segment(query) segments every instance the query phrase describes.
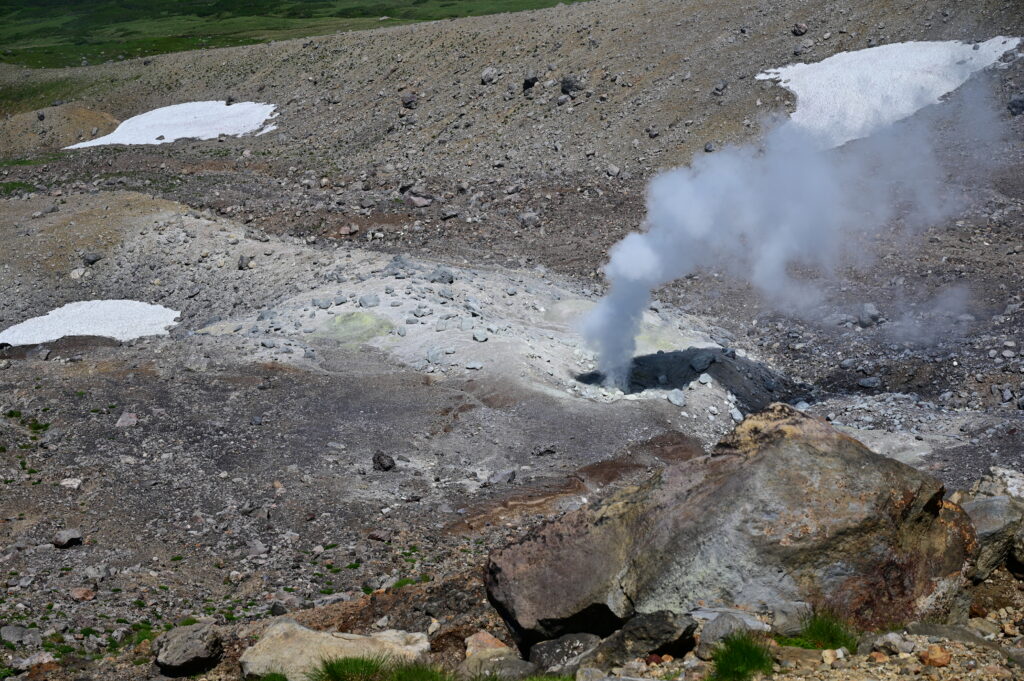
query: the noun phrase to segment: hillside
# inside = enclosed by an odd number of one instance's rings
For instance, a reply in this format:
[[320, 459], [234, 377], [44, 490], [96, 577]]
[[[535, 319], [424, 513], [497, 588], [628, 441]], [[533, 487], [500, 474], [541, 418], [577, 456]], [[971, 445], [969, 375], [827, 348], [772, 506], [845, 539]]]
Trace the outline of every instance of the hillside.
[[[237, 681], [240, 655], [286, 615], [311, 628], [368, 634], [394, 629], [424, 634], [430, 662], [456, 667], [478, 643], [521, 672], [534, 642], [563, 635], [601, 638], [601, 675], [696, 680], [711, 672], [707, 649], [717, 612], [794, 636], [792, 602], [755, 603], [790, 589], [836, 589], [867, 643], [851, 662], [775, 662], [799, 678], [866, 679], [876, 670], [938, 679], [1015, 678], [1024, 645], [1019, 568], [1023, 534], [1024, 408], [1024, 267], [1024, 116], [1013, 112], [1024, 91], [1022, 48], [997, 49], [990, 65], [897, 124], [886, 138], [854, 138], [825, 151], [800, 147], [763, 173], [766, 196], [794, 165], [858, 170], [857, 183], [932, 181], [916, 202], [876, 211], [882, 191], [846, 196], [865, 223], [850, 230], [830, 267], [787, 262], [784, 271], [816, 294], [803, 301], [774, 294], [744, 264], [769, 243], [712, 223], [700, 241], [662, 244], [661, 259], [698, 262], [639, 306], [636, 356], [623, 385], [608, 385], [580, 323], [609, 290], [609, 250], [630, 232], [650, 226], [651, 180], [666, 169], [750, 171], [773, 152], [765, 138], [802, 105], [789, 89], [759, 73], [904, 41], [961, 41], [966, 53], [997, 36], [1024, 36], [1024, 9], [1017, 0], [964, 3], [789, 0], [774, 3], [647, 0], [440, 2], [146, 3], [0, 3], [0, 81], [0, 567], [10, 575], [0, 601], [0, 677], [123, 680], [185, 674], [157, 661], [156, 635], [209, 624], [221, 646], [199, 678]], [[104, 320], [108, 331], [48, 337], [87, 300], [140, 302]], [[636, 633], [654, 598], [682, 601], [670, 579], [716, 594], [713, 601]], [[783, 221], [829, 214], [809, 191], [771, 215]], [[744, 210], [755, 188], [727, 182], [713, 204]], [[931, 667], [929, 644], [955, 650], [952, 664]], [[800, 248], [830, 252], [810, 224]], [[987, 643], [931, 626], [938, 620], [970, 629]], [[864, 106], [882, 115], [902, 104], [896, 95]], [[992, 124], [962, 128], [951, 110]], [[671, 629], [668, 649], [642, 637]], [[867, 630], [902, 631], [884, 642]], [[583, 579], [607, 579], [584, 594]], [[688, 195], [681, 212], [708, 197]], [[521, 570], [511, 586], [498, 573]]]

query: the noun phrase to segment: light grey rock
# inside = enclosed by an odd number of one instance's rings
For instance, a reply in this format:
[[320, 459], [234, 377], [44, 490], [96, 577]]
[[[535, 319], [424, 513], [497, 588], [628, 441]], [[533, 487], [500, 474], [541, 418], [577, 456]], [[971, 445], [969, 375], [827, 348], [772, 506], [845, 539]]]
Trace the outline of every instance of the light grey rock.
[[410, 661], [421, 660], [429, 651], [430, 645], [426, 634], [389, 630], [375, 633], [368, 636], [346, 633], [312, 631], [291, 620], [284, 619], [275, 622], [268, 627], [258, 642], [244, 652], [239, 660], [244, 679], [256, 679], [271, 673], [280, 673], [291, 679], [304, 679], [324, 659], [344, 657], [387, 657]]
[[160, 635], [154, 642], [154, 649], [156, 653], [156, 661], [162, 672], [176, 676], [197, 674], [213, 668], [220, 659], [223, 648], [221, 639], [215, 628], [209, 624], [196, 624], [172, 629]]
[[359, 297], [358, 301], [359, 307], [369, 308], [378, 306], [380, 302], [379, 296], [376, 294], [367, 294]]
[[56, 533], [52, 542], [54, 546], [61, 549], [66, 549], [83, 544], [83, 536], [80, 530], [76, 529], [65, 529]]
[[961, 503], [962, 507], [974, 524], [979, 544], [979, 550], [974, 571], [969, 575], [976, 580], [983, 580], [1005, 561], [1014, 545], [1014, 539], [1021, 530], [1024, 511], [1021, 504], [1006, 496], [983, 496]]

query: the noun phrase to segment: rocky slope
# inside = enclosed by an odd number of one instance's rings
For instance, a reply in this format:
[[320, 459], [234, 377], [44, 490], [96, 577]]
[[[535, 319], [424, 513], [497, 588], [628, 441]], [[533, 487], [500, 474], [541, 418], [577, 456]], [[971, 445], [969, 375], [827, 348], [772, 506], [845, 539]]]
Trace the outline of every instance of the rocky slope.
[[[0, 119], [0, 158], [0, 181], [0, 328], [74, 301], [93, 298], [144, 299], [182, 312], [170, 335], [120, 343], [94, 338], [66, 339], [39, 347], [0, 348], [0, 563], [7, 574], [0, 607], [3, 667], [43, 651], [63, 656], [49, 678], [159, 678], [149, 640], [163, 629], [196, 617], [221, 628], [224, 661], [211, 678], [238, 678], [237, 657], [272, 617], [288, 612], [316, 629], [429, 631], [435, 660], [460, 664], [468, 637], [481, 628], [513, 642], [486, 600], [481, 575], [486, 556], [546, 520], [707, 451], [749, 413], [781, 399], [828, 420], [872, 449], [939, 478], [965, 507], [1004, 508], [966, 493], [991, 466], [1023, 467], [1020, 228], [1024, 223], [1024, 116], [1000, 112], [1010, 132], [992, 176], [951, 173], [946, 186], [966, 199], [957, 215], [914, 236], [888, 232], [858, 245], [860, 264], [821, 284], [826, 301], [815, 311], [774, 310], [742, 283], [711, 271], [668, 285], [646, 315], [636, 382], [630, 395], [601, 390], [574, 323], [604, 289], [598, 270], [610, 245], [642, 221], [645, 183], [657, 170], [759, 134], [767, 117], [793, 108], [786, 91], [753, 77], [763, 69], [890, 41], [1024, 35], [1020, 3], [723, 3], [597, 0], [548, 10], [418, 25], [47, 72], [0, 67], [0, 88], [59, 81], [68, 101]], [[158, 106], [225, 97], [276, 104], [278, 130], [260, 136], [57, 152], [60, 146], [106, 133], [116, 122]], [[1019, 643], [1020, 588], [1003, 566], [973, 590], [975, 628], [990, 638]], [[982, 77], [1002, 107], [1024, 88], [1024, 59], [1012, 55]], [[955, 644], [954, 672], [997, 679], [1006, 659], [980, 657], [975, 643]], [[933, 634], [912, 634], [912, 646], [880, 649], [879, 675], [919, 664]], [[623, 674], [698, 673], [659, 663]], [[995, 565], [1013, 564], [1013, 550], [995, 541]], [[970, 141], [949, 140], [954, 159]], [[1003, 515], [990, 534], [1008, 537]]]

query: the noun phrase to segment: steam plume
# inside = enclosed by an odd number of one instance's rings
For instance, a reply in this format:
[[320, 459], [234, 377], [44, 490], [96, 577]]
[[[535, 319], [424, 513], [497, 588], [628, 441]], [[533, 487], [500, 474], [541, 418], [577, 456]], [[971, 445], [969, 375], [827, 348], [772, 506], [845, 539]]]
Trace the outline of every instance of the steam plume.
[[[690, 167], [677, 168], [656, 176], [648, 185], [646, 230], [629, 234], [611, 249], [605, 271], [611, 290], [584, 321], [584, 336], [598, 352], [598, 364], [607, 384], [626, 388], [641, 317], [655, 288], [705, 267], [726, 272], [753, 285], [768, 300], [794, 307], [816, 302], [818, 290], [790, 274], [794, 266], [810, 267], [825, 275], [835, 272], [844, 255], [844, 246], [857, 236], [877, 232], [897, 220], [908, 227], [931, 225], [956, 207], [942, 189], [946, 170], [939, 153], [946, 144], [971, 139], [974, 160], [987, 158], [988, 142], [995, 141], [998, 117], [978, 91], [958, 96], [959, 106], [937, 105], [895, 125], [878, 127], [871, 135], [836, 150], [819, 133], [788, 121], [771, 127], [760, 143], [736, 146], [695, 158]], [[971, 166], [958, 157], [958, 170]]]

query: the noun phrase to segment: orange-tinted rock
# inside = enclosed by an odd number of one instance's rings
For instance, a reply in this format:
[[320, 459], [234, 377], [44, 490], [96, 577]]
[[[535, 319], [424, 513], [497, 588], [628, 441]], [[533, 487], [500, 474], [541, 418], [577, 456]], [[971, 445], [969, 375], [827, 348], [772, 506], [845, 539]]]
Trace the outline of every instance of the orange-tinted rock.
[[466, 658], [471, 657], [484, 651], [497, 650], [509, 651], [509, 646], [491, 634], [485, 631], [479, 631], [466, 638]]
[[919, 653], [919, 657], [922, 663], [931, 667], [945, 667], [949, 665], [951, 660], [951, 654], [948, 650], [937, 644], [931, 644], [926, 650]]

